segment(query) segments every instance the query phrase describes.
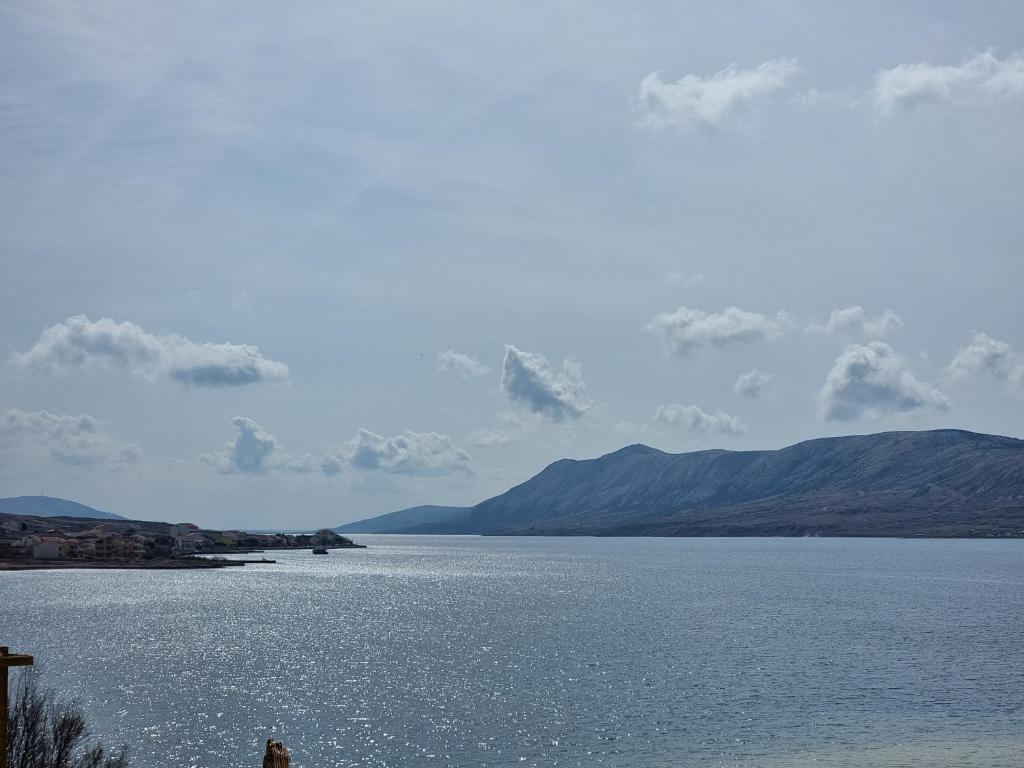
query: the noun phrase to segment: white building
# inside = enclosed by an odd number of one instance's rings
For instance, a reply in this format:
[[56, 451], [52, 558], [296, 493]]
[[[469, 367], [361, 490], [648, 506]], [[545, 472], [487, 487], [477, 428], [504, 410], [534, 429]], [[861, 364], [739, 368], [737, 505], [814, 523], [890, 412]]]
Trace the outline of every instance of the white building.
[[39, 560], [54, 560], [61, 559], [63, 555], [60, 544], [56, 541], [48, 540], [34, 545], [33, 550], [33, 558]]
[[197, 544], [202, 544], [205, 540], [198, 532], [199, 528], [195, 524], [187, 523], [178, 523], [170, 526], [168, 535], [172, 537], [174, 541], [174, 550], [178, 552], [194, 552], [197, 548]]

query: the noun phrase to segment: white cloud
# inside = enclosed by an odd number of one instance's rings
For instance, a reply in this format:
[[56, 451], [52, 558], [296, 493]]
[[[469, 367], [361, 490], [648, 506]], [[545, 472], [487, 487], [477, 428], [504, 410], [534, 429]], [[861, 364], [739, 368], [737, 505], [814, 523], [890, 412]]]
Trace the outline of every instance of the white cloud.
[[542, 355], [521, 350], [512, 345], [506, 345], [501, 378], [501, 385], [510, 401], [524, 405], [532, 412], [543, 415], [555, 421], [580, 418], [592, 405], [585, 395], [585, 387], [579, 366], [571, 360], [564, 360], [560, 371], [556, 371]]
[[703, 283], [707, 277], [701, 273], [691, 273], [683, 271], [675, 270], [666, 274], [664, 281], [667, 285], [682, 287], [695, 287]]
[[498, 429], [480, 429], [467, 434], [465, 440], [471, 445], [478, 447], [486, 448], [501, 447], [510, 444], [514, 439], [512, 435], [506, 431]]
[[1014, 394], [1019, 396], [1024, 395], [1024, 356], [1014, 351], [1009, 344], [992, 338], [984, 333], [976, 333], [970, 344], [958, 350], [948, 367], [949, 372], [958, 378], [973, 379], [984, 376], [1006, 383]]
[[1024, 365], [1017, 365], [1012, 371], [1008, 380], [1011, 387], [1011, 391], [1018, 396], [1024, 396]]
[[280, 452], [280, 446], [275, 437], [267, 432], [253, 420], [243, 417], [235, 417], [231, 422], [237, 431], [235, 439], [228, 444], [224, 452], [203, 454], [199, 460], [214, 466], [222, 473], [263, 474], [269, 470], [274, 460], [274, 454]]
[[884, 337], [904, 326], [904, 321], [895, 311], [887, 310], [878, 315], [868, 316], [863, 307], [857, 305], [833, 310], [828, 320], [823, 325], [812, 321], [807, 327], [806, 332], [827, 335], [834, 335], [872, 339]]
[[35, 371], [60, 373], [76, 368], [101, 367], [124, 369], [147, 379], [167, 378], [197, 387], [230, 387], [267, 382], [286, 380], [289, 374], [287, 365], [265, 358], [255, 346], [224, 343], [198, 343], [176, 334], [151, 334], [132, 322], [120, 322], [107, 318], [91, 321], [86, 315], [78, 315], [45, 329], [33, 347], [24, 353], [15, 353], [11, 359], [15, 365]]
[[16, 408], [0, 412], [0, 453], [9, 454], [13, 457], [30, 457], [42, 454], [59, 463], [71, 465], [116, 465], [135, 462], [141, 458], [141, 452], [135, 445], [117, 442], [105, 432], [98, 420], [88, 415], [75, 416], [47, 411], [23, 411]]
[[333, 477], [339, 475], [343, 470], [343, 463], [340, 458], [332, 454], [325, 454], [320, 463], [320, 469], [325, 475]]
[[[309, 454], [290, 459], [284, 471], [300, 474], [309, 474], [315, 472], [318, 468], [323, 471], [323, 460], [318, 464], [314, 457]], [[330, 475], [329, 471], [324, 473]]]
[[887, 344], [875, 341], [865, 345], [849, 345], [837, 358], [817, 396], [819, 401], [823, 418], [836, 421], [851, 421], [863, 418], [878, 419], [890, 414], [911, 412], [923, 409], [946, 410], [950, 405], [950, 399], [931, 384], [919, 381], [908, 368], [904, 360]]
[[733, 389], [737, 395], [748, 398], [755, 399], [767, 394], [774, 388], [776, 377], [771, 374], [763, 373], [755, 368], [738, 377]]
[[1020, 365], [1020, 358], [1007, 343], [994, 339], [983, 333], [976, 333], [970, 344], [958, 350], [948, 368], [953, 375], [965, 378], [984, 374], [999, 379], [1008, 379], [1016, 365]]
[[510, 444], [521, 437], [525, 426], [524, 420], [514, 413], [506, 412], [498, 415], [497, 419], [499, 423], [497, 427], [478, 429], [466, 434], [465, 441], [472, 445], [484, 448], [500, 447]]
[[272, 473], [306, 474], [318, 472], [329, 477], [336, 477], [342, 474], [346, 465], [361, 470], [376, 470], [388, 474], [429, 476], [450, 474], [470, 470], [470, 456], [445, 435], [432, 432], [420, 433], [408, 431], [394, 437], [385, 437], [365, 429], [358, 430], [357, 436], [346, 443], [341, 453], [324, 453], [319, 461], [309, 454], [298, 456], [286, 452], [278, 440], [252, 419], [237, 417], [231, 421], [238, 433], [222, 452], [202, 454], [198, 459], [222, 474], [264, 475]]
[[901, 64], [890, 69], [882, 69], [875, 76], [873, 94], [877, 107], [885, 114], [900, 108], [909, 108], [921, 103], [938, 102], [965, 105], [1024, 99], [1024, 55], [1018, 52], [1000, 60], [990, 50], [963, 60], [959, 65], [939, 65], [923, 62]]
[[641, 81], [634, 107], [638, 116], [638, 125], [649, 128], [680, 127], [695, 124], [713, 129], [731, 114], [767, 99], [774, 93], [787, 87], [789, 81], [800, 69], [793, 59], [774, 59], [765, 62], [754, 69], [742, 70], [732, 65], [708, 77], [690, 74], [673, 83], [663, 81], [659, 72], [652, 72]]
[[[210, 466], [222, 474], [263, 475], [273, 472], [303, 474], [314, 472], [318, 465], [311, 455], [294, 456], [284, 451], [278, 440], [254, 420], [244, 417], [235, 417], [231, 422], [236, 430], [236, 437], [226, 445], [225, 451], [201, 454], [199, 461]], [[328, 469], [326, 456], [320, 465], [320, 470], [329, 475], [333, 474]]]
[[407, 430], [401, 435], [386, 437], [365, 429], [359, 429], [356, 437], [345, 445], [348, 450], [348, 462], [352, 467], [362, 470], [372, 470], [395, 474], [427, 476], [444, 475], [470, 470], [470, 457], [464, 450], [456, 446], [448, 435], [433, 432], [419, 433]]
[[463, 378], [468, 378], [486, 374], [490, 369], [476, 358], [474, 356], [449, 349], [442, 352], [436, 357], [436, 372], [440, 374], [448, 372], [455, 372]]
[[696, 405], [671, 404], [658, 406], [655, 415], [655, 420], [668, 425], [681, 428], [694, 435], [739, 435], [746, 431], [745, 425], [736, 417], [721, 411], [710, 413], [704, 411]]
[[708, 313], [701, 310], [679, 307], [676, 311], [658, 314], [646, 329], [660, 336], [667, 350], [680, 355], [687, 355], [697, 350], [713, 347], [722, 347], [733, 343], [755, 341], [778, 338], [791, 324], [784, 312], [780, 312], [773, 318], [754, 312], [745, 311], [737, 307], [729, 307], [720, 313]]

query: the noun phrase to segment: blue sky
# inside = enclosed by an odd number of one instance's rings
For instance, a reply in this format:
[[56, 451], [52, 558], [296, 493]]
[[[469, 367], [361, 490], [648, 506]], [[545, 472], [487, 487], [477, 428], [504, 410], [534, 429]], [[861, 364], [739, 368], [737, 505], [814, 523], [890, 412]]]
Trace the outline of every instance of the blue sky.
[[1015, 3], [676, 3], [670, 4], [480, 3], [270, 6], [181, 4], [14, 2], [0, 9], [0, 496], [47, 492], [131, 516], [255, 527], [333, 524], [420, 503], [471, 504], [521, 482], [555, 459], [591, 457], [637, 441], [668, 450], [773, 448], [820, 435], [950, 426], [1019, 436], [1024, 430], [1024, 339], [1020, 325], [1024, 88], [1024, 10]]

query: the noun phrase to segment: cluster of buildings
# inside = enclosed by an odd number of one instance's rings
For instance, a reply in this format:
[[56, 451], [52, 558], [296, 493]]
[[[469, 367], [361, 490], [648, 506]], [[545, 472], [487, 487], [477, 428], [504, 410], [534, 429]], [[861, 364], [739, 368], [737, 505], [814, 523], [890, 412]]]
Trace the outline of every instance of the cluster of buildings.
[[40, 531], [12, 531], [12, 522], [3, 522], [6, 535], [0, 541], [0, 550], [6, 550], [9, 556], [42, 560], [77, 559], [116, 560], [129, 560], [171, 555], [174, 543], [170, 537], [141, 532], [106, 530], [101, 526], [81, 531], [54, 530]]
[[55, 560], [69, 559], [127, 561], [201, 552], [211, 548], [211, 540], [199, 532], [198, 526], [187, 523], [163, 527], [163, 531], [152, 527], [140, 528], [118, 524], [96, 522], [90, 527], [75, 530], [41, 527], [39, 523], [13, 517], [0, 520], [0, 555], [16, 559]]

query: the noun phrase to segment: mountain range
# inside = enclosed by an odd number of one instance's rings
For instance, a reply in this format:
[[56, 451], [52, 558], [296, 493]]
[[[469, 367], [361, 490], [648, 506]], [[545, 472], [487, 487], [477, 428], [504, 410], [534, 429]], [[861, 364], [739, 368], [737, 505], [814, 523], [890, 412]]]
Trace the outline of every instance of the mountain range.
[[69, 517], [114, 520], [126, 520], [122, 516], [100, 510], [72, 501], [58, 498], [43, 496], [19, 496], [21, 497], [0, 498], [0, 514], [29, 515], [39, 517]]
[[944, 428], [940, 430], [892, 432], [810, 440], [777, 450], [747, 451], [709, 450], [672, 455], [644, 445], [633, 445], [595, 459], [557, 461], [526, 482], [470, 508], [418, 507], [343, 526], [337, 530], [365, 532], [507, 535], [697, 536], [1024, 536], [1024, 440]]

